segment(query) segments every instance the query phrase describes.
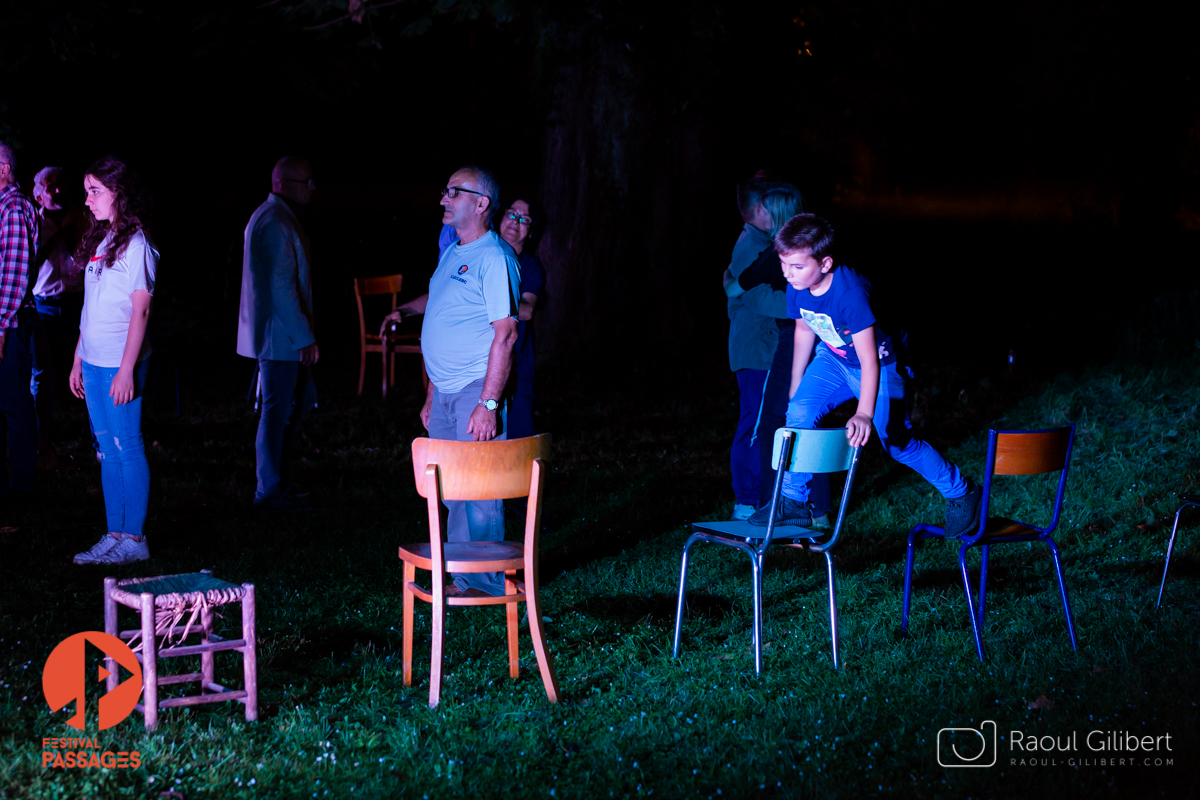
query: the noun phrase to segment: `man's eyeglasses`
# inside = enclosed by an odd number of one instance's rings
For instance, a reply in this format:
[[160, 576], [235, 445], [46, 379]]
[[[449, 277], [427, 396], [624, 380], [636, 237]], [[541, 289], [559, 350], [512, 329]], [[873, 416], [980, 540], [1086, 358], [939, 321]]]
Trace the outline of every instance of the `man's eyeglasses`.
[[284, 181], [290, 182], [294, 182], [299, 183], [305, 185], [310, 189], [315, 189], [315, 183], [314, 179], [292, 179], [288, 178]]
[[509, 211], [507, 215], [508, 219], [519, 225], [530, 225], [533, 221], [531, 217], [522, 215], [515, 211]]
[[442, 188], [441, 192], [441, 196], [455, 199], [459, 194], [464, 192], [484, 196], [483, 192], [480, 192], [462, 187], [453, 187]]

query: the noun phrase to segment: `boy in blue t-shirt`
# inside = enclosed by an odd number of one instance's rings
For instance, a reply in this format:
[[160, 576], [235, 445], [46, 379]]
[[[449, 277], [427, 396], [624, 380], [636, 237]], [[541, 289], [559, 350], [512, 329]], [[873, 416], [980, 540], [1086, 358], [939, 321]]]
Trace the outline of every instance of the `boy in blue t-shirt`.
[[[776, 234], [775, 242], [787, 288], [787, 313], [796, 320], [794, 353], [786, 425], [795, 428], [815, 428], [823, 416], [847, 400], [858, 399], [857, 409], [846, 426], [848, 439], [853, 446], [866, 445], [873, 425], [888, 455], [919, 473], [947, 498], [945, 535], [952, 539], [973, 533], [979, 524], [981, 486], [961, 475], [960, 469], [925, 442], [912, 436], [905, 395], [906, 368], [902, 373], [890, 337], [877, 327], [870, 301], [870, 282], [846, 266], [834, 267], [832, 255], [833, 229], [825, 219], [813, 214], [799, 214], [787, 222]], [[812, 519], [808, 502], [810, 474], [785, 473], [779, 523], [809, 527]], [[767, 505], [749, 519], [752, 524], [767, 526], [770, 510]]]

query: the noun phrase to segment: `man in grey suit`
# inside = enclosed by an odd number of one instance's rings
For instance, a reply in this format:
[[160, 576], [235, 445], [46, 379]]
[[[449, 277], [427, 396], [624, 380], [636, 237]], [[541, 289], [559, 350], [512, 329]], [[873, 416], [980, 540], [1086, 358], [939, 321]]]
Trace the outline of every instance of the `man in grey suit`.
[[286, 491], [285, 456], [291, 435], [301, 419], [306, 403], [301, 399], [310, 383], [309, 369], [319, 358], [313, 327], [309, 240], [300, 224], [296, 211], [310, 201], [315, 188], [309, 163], [303, 159], [284, 156], [272, 170], [272, 192], [253, 214], [245, 230], [243, 268], [237, 346], [237, 354], [258, 360], [262, 400], [261, 412], [256, 440], [257, 482], [253, 508], [260, 511], [286, 511], [305, 507]]

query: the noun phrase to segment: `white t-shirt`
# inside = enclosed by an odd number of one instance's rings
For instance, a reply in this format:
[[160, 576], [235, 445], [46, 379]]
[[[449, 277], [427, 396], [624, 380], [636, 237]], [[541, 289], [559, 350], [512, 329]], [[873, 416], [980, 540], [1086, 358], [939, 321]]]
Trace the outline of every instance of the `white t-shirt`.
[[486, 375], [489, 353], [495, 335], [491, 322], [517, 316], [520, 279], [519, 265], [512, 248], [493, 231], [489, 231], [479, 239], [466, 245], [455, 243], [445, 250], [429, 283], [429, 295], [422, 327], [421, 344], [429, 379], [441, 392], [448, 393], [457, 392]]
[[[113, 368], [120, 367], [127, 339], [133, 311], [132, 296], [136, 290], [145, 290], [153, 296], [156, 270], [159, 254], [140, 229], [130, 240], [124, 254], [116, 260], [111, 267], [104, 266], [104, 258], [111, 242], [111, 232], [102, 242], [84, 270], [84, 305], [81, 320], [78, 354], [83, 361], [94, 366]], [[143, 340], [138, 360], [144, 359], [151, 351], [148, 333]]]

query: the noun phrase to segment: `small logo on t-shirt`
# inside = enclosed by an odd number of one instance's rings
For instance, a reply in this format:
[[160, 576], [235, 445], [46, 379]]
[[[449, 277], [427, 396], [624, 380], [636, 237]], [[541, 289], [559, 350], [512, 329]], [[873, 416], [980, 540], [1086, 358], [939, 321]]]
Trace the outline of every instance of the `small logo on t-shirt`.
[[468, 265], [462, 265], [457, 271], [460, 276], [468, 271]]

